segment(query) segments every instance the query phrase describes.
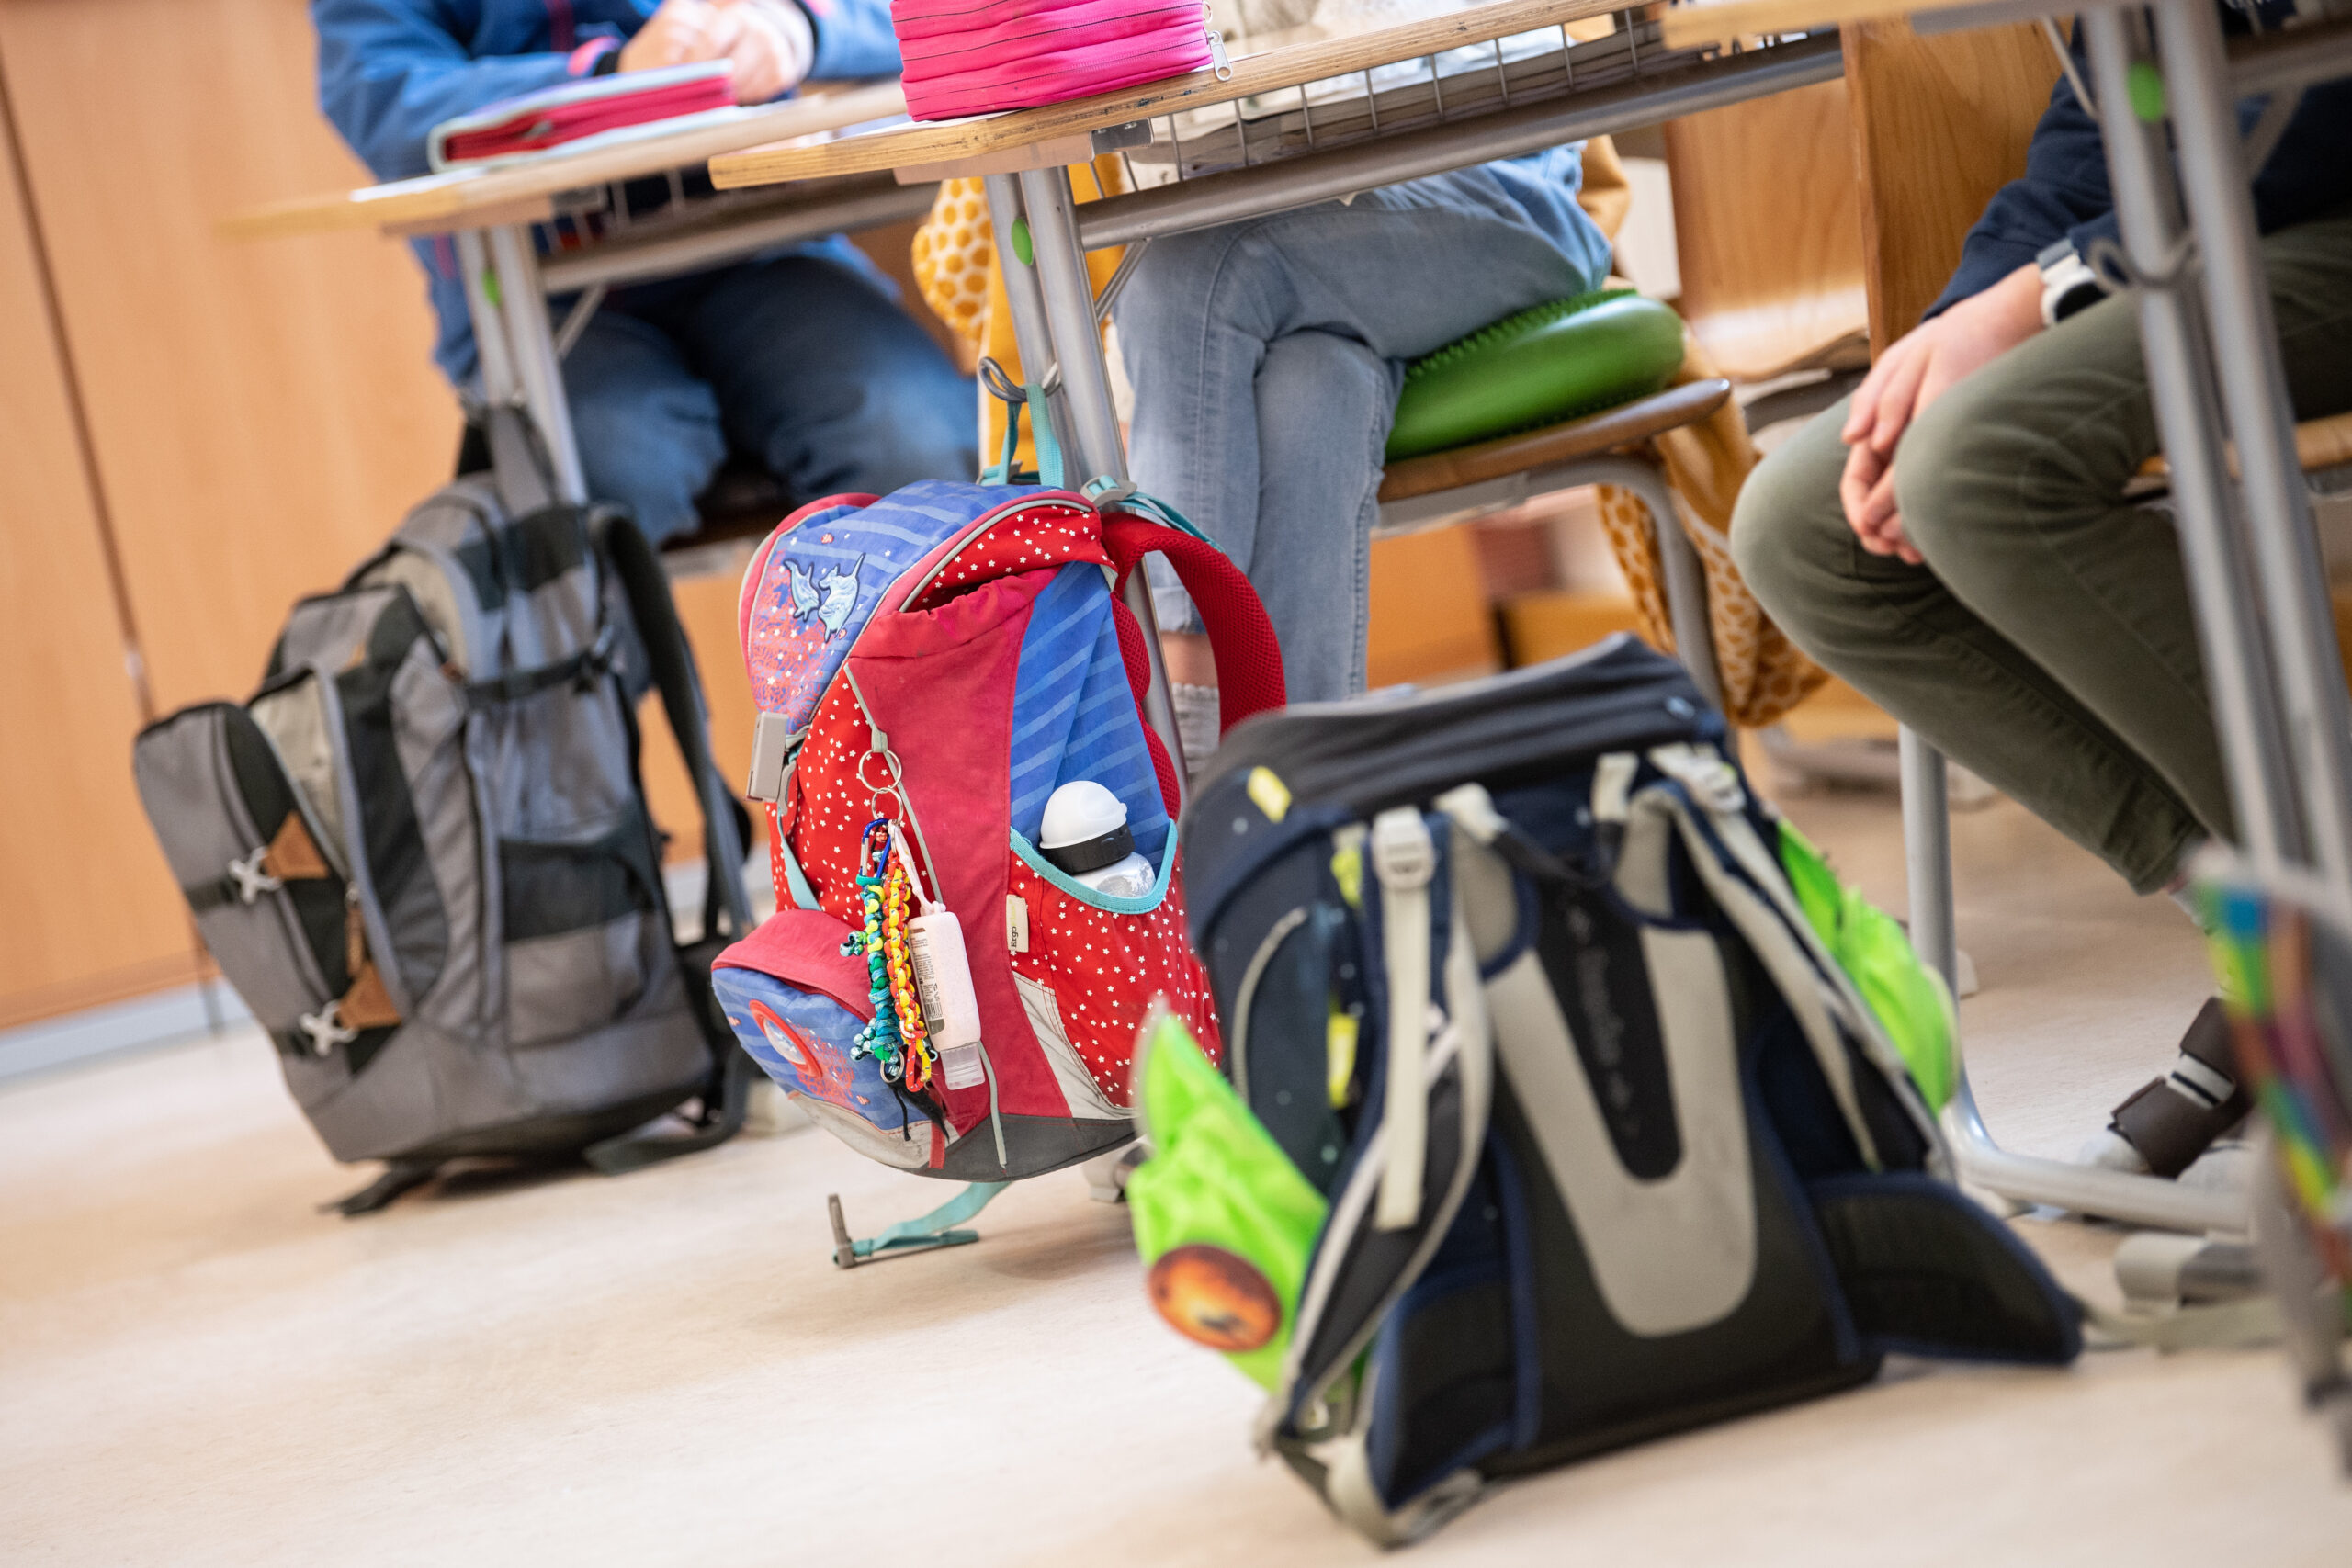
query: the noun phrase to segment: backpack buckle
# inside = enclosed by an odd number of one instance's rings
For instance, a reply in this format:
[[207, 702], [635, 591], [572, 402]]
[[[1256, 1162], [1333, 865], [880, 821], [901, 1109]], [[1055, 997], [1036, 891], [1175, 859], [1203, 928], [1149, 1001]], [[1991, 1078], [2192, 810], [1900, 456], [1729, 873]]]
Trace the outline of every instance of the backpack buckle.
[[257, 848], [244, 860], [232, 859], [228, 863], [227, 873], [233, 894], [243, 905], [253, 905], [263, 894], [279, 891], [283, 886], [282, 880], [262, 869], [269, 852], [269, 845]]
[[1434, 845], [1427, 826], [1417, 808], [1406, 807], [1381, 812], [1374, 821], [1371, 841], [1375, 874], [1384, 887], [1400, 891], [1424, 887], [1432, 880], [1435, 869]]
[[339, 998], [315, 1012], [298, 1016], [297, 1025], [307, 1038], [313, 1054], [321, 1057], [329, 1056], [336, 1047], [348, 1044], [358, 1039], [358, 1032], [347, 1027], [341, 1021]]
[[616, 668], [615, 651], [616, 640], [616, 627], [611, 621], [605, 621], [600, 627], [597, 637], [582, 656], [575, 687], [583, 694], [592, 690]]

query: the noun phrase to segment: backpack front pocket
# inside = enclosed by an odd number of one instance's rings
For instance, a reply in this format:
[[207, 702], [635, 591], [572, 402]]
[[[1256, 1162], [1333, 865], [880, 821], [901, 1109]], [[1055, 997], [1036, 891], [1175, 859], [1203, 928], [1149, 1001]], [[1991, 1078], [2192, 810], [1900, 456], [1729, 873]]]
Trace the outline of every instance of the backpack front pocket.
[[854, 928], [820, 909], [782, 909], [745, 940], [726, 949], [713, 965], [713, 984], [720, 1004], [741, 1046], [810, 1118], [871, 1157], [904, 1169], [929, 1167], [937, 1127], [925, 1110], [883, 1080], [875, 1057], [853, 1053], [859, 1035], [872, 1016], [865, 962], [841, 952]]
[[610, 831], [586, 841], [502, 840], [498, 846], [502, 927], [504, 942], [510, 1043], [518, 1046], [571, 1038], [624, 1015], [644, 992], [652, 965], [664, 960], [669, 944], [650, 825], [634, 802]]
[[186, 710], [143, 731], [135, 749], [134, 770], [142, 801], [209, 953], [288, 1060], [288, 1081], [305, 1104], [313, 1104], [363, 1069], [391, 1035], [401, 1020], [373, 964], [342, 845], [289, 773], [268, 736], [242, 706], [217, 703]]
[[1136, 1037], [1154, 999], [1161, 999], [1189, 1025], [1213, 1063], [1221, 1052], [1207, 973], [1189, 945], [1174, 834], [1167, 835], [1157, 885], [1150, 894], [1134, 899], [1105, 897], [1072, 879], [1016, 832], [1009, 864], [1008, 942], [1012, 970], [1033, 1032], [1060, 1084], [1073, 1117], [1125, 1120], [1129, 1114], [1132, 1064]]

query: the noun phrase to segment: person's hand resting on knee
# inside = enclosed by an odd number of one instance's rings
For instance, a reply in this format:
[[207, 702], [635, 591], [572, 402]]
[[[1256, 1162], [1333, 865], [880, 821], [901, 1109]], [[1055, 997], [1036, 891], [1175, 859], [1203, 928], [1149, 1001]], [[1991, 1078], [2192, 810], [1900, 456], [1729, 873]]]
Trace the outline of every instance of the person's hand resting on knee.
[[730, 62], [730, 85], [738, 104], [762, 104], [799, 85], [813, 66], [816, 39], [807, 14], [792, 0], [665, 0], [620, 51], [617, 69], [627, 72], [725, 59]]
[[1919, 566], [1923, 558], [1905, 535], [1895, 495], [1893, 460], [1897, 444], [1909, 424], [1951, 387], [2043, 328], [2040, 269], [2030, 264], [1905, 335], [1880, 356], [1854, 395], [1841, 436], [1849, 448], [1838, 491], [1847, 519], [1865, 550]]

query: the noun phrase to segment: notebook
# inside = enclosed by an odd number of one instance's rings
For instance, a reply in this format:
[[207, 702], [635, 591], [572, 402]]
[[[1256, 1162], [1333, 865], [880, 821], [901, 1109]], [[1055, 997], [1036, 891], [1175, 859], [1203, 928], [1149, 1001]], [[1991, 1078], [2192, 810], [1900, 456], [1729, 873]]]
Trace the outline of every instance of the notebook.
[[734, 107], [729, 62], [718, 61], [577, 80], [554, 87], [505, 99], [435, 126], [427, 141], [431, 166], [436, 173], [456, 165], [513, 160], [596, 135], [679, 117]]

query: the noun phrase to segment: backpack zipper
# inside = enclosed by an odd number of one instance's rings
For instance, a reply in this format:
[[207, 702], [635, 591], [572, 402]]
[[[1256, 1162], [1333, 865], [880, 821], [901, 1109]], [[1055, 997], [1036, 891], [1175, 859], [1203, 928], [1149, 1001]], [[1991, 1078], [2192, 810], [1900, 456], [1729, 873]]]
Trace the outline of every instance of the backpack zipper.
[[854, 773], [860, 785], [870, 792], [870, 803], [877, 818], [883, 816], [878, 805], [885, 797], [895, 797], [903, 812], [923, 862], [923, 871], [929, 875], [933, 899], [944, 906], [944, 891], [917, 815], [903, 786], [903, 768], [858, 684], [848, 658], [844, 657], [840, 671], [869, 728], [869, 749], [866, 757], [880, 755], [888, 771], [886, 783], [878, 787], [865, 777], [865, 758], [861, 758]]
[[[929, 852], [918, 817], [903, 786], [903, 769], [858, 684], [848, 658], [844, 657], [840, 671], [869, 728], [869, 756], [881, 755], [888, 769], [888, 784], [878, 789], [865, 778], [865, 759], [861, 757], [856, 772], [859, 784], [870, 791], [877, 818], [879, 802], [887, 795], [897, 799], [920, 852], [937, 907], [945, 908], [944, 891]], [[1009, 1169], [1007, 1147], [1000, 1110], [998, 1083], [983, 1041], [979, 1045], [981, 1061], [987, 1078], [989, 1099], [989, 1117], [1001, 1168]]]

